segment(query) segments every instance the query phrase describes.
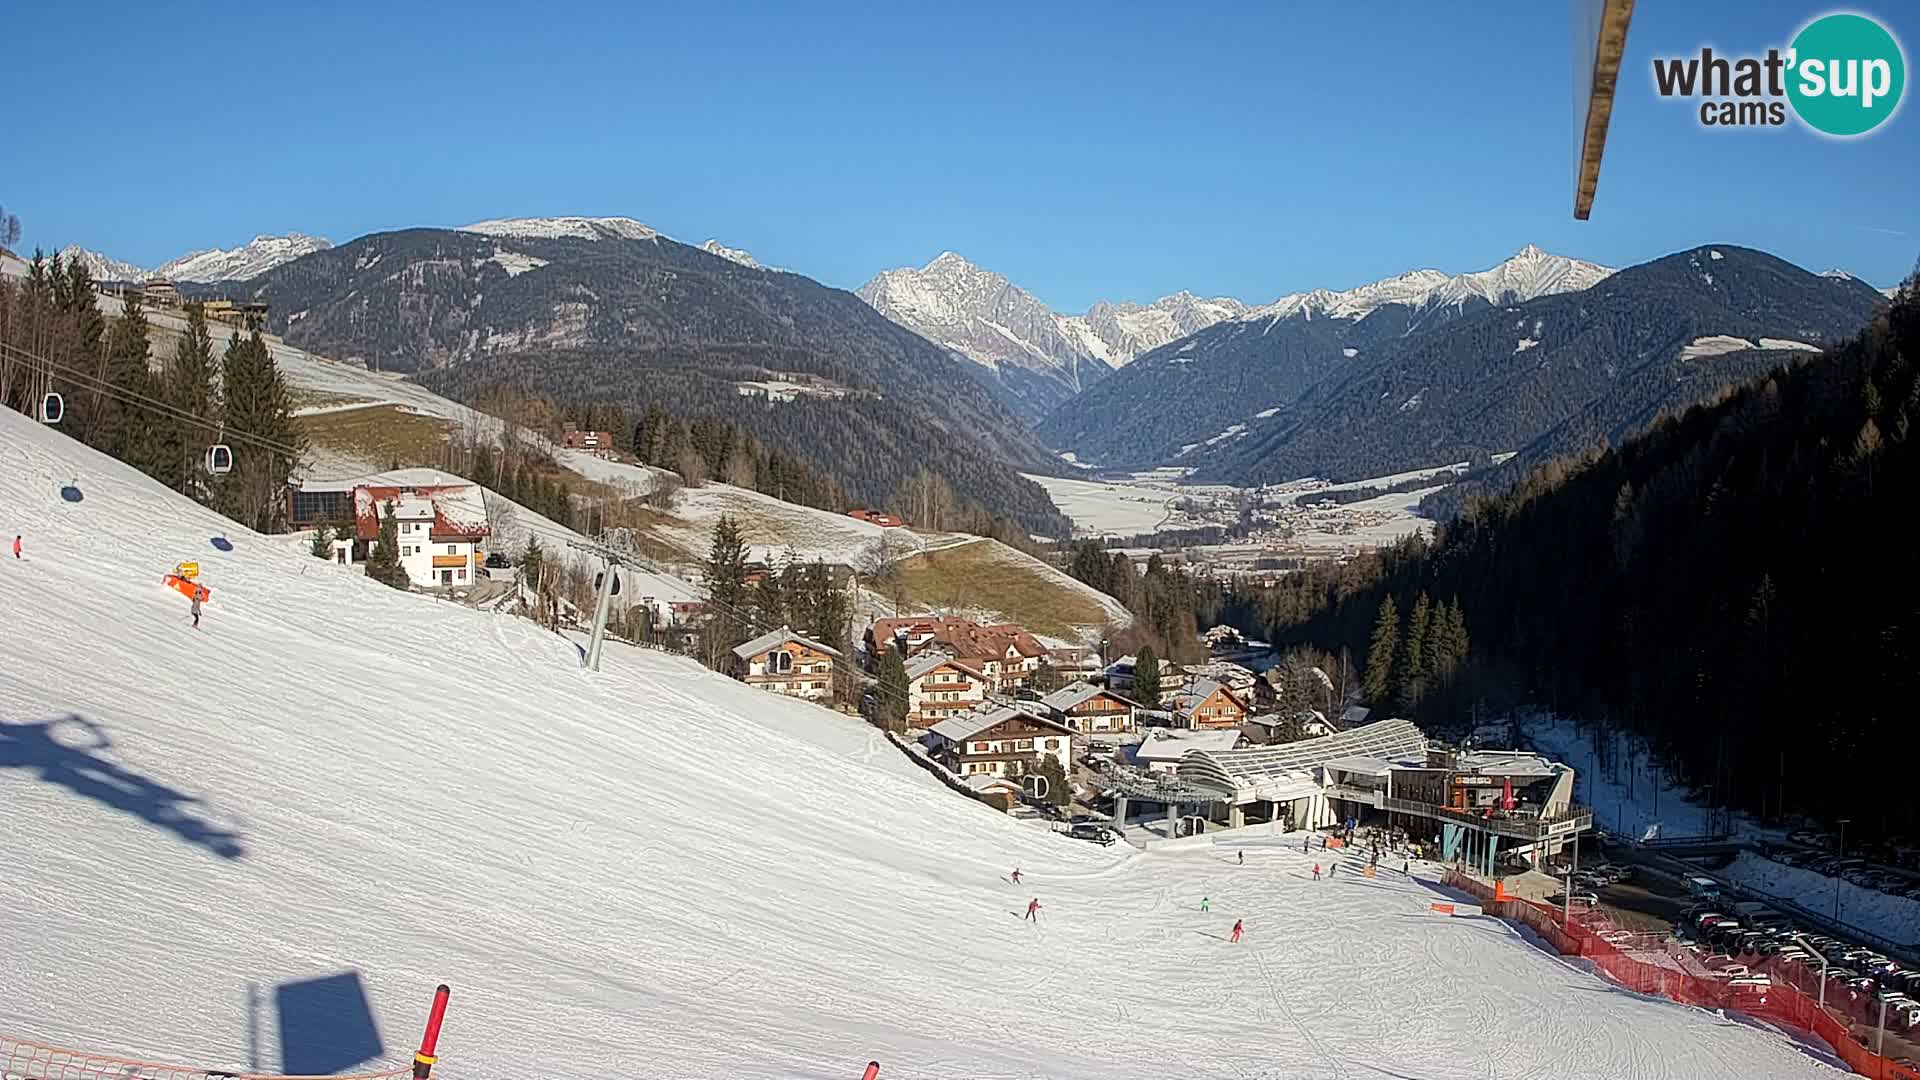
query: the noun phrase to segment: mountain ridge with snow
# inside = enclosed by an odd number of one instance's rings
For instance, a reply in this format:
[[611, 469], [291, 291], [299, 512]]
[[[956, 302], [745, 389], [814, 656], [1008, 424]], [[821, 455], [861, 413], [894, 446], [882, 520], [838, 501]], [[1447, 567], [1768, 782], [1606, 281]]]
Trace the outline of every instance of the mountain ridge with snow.
[[260, 234], [245, 244], [230, 249], [212, 248], [190, 252], [149, 269], [74, 245], [63, 248], [59, 254], [68, 259], [80, 257], [96, 281], [120, 281], [143, 282], [151, 278], [198, 283], [232, 280], [249, 280], [294, 259], [333, 247], [326, 238], [293, 232], [280, 236]]

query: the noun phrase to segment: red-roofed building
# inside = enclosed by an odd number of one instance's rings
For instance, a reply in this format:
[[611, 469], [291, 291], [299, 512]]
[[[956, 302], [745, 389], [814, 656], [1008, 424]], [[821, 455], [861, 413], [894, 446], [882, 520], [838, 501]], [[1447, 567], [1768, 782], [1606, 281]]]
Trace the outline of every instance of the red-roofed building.
[[581, 430], [568, 425], [563, 432], [563, 443], [568, 449], [581, 450], [602, 458], [611, 458], [614, 447], [614, 437], [612, 432], [604, 431]]
[[413, 584], [422, 588], [460, 588], [474, 583], [484, 554], [480, 549], [490, 532], [481, 490], [476, 484], [407, 486], [359, 485], [353, 489], [355, 557], [363, 560], [379, 535], [380, 523], [388, 505], [392, 505], [398, 526], [399, 561]]
[[848, 516], [855, 519], [888, 528], [905, 526], [905, 520], [897, 515], [888, 512], [863, 509], [855, 509], [848, 512]]
[[1006, 692], [1029, 685], [1048, 649], [1015, 623], [983, 626], [969, 620], [939, 616], [876, 619], [868, 629], [866, 641], [869, 656], [877, 659], [883, 649], [896, 644], [908, 659], [936, 649], [985, 675], [997, 691]]

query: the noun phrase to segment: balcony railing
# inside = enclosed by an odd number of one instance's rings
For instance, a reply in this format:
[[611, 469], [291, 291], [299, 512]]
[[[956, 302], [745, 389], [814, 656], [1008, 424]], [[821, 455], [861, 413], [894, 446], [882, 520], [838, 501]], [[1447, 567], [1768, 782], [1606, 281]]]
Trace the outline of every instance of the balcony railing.
[[[1484, 812], [1464, 811], [1450, 807], [1404, 799], [1382, 796], [1375, 805], [1384, 810], [1447, 821], [1497, 835], [1532, 841], [1570, 835], [1592, 828], [1592, 813], [1589, 808], [1574, 806], [1564, 813], [1548, 818], [1505, 814], [1497, 810], [1491, 818], [1484, 816]], [[1330, 789], [1328, 794], [1343, 798], [1348, 796], [1334, 794], [1336, 789]]]

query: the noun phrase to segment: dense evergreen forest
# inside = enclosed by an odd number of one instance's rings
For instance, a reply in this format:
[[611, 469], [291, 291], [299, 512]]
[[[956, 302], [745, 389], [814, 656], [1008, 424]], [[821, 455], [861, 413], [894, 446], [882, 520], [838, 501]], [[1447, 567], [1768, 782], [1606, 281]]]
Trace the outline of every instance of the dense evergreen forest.
[[[128, 298], [121, 315], [106, 317], [86, 263], [36, 252], [22, 280], [0, 279], [0, 404], [15, 411], [38, 415], [47, 394], [58, 394], [64, 408], [57, 429], [134, 467], [171, 488], [259, 532], [275, 532], [284, 526], [289, 479], [305, 450], [280, 373], [257, 329], [245, 334], [229, 329], [222, 349], [198, 304], [186, 307], [186, 329], [175, 345], [156, 351], [154, 329], [137, 298]], [[229, 470], [210, 473], [208, 458], [214, 444], [227, 446]]]
[[1429, 542], [1415, 538], [1383, 553], [1289, 577], [1263, 604], [1275, 639], [1366, 652], [1387, 622], [1403, 628], [1411, 606], [1455, 605], [1472, 631], [1472, 650], [1455, 672], [1406, 696], [1407, 685], [1369, 682], [1428, 725], [1457, 723], [1470, 705], [1545, 707], [1645, 739], [1677, 780], [1705, 800], [1774, 818], [1784, 814], [1849, 815], [1869, 832], [1913, 827], [1920, 803], [1867, 767], [1905, 752], [1920, 681], [1920, 553], [1911, 536], [1911, 500], [1920, 487], [1920, 303], [1911, 280], [1891, 306], [1850, 342], [1780, 367], [1676, 415], [1665, 415], [1621, 447], [1555, 459], [1499, 495], [1476, 497]]

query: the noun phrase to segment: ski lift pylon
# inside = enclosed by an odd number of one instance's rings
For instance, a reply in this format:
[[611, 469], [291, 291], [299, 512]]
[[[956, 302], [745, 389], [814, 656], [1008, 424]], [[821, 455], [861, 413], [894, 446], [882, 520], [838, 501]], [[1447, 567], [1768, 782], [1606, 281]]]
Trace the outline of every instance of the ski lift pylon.
[[230, 447], [222, 442], [211, 446], [208, 450], [206, 458], [206, 468], [209, 473], [215, 475], [223, 475], [232, 471], [233, 457]]
[[40, 408], [39, 421], [45, 424], [59, 424], [64, 414], [64, 401], [59, 393], [50, 392], [43, 396]]

